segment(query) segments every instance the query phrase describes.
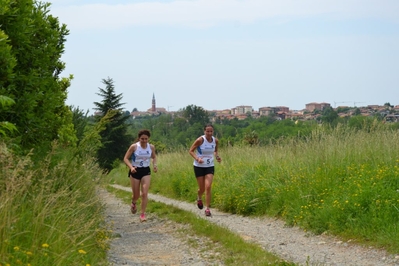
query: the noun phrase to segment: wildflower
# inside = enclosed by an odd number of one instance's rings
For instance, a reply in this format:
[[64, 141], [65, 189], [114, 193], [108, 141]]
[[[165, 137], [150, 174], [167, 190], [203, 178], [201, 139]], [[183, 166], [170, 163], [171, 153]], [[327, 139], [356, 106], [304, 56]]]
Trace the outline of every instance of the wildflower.
[[87, 252], [82, 249], [81, 248], [78, 252], [81, 254], [86, 254]]
[[48, 248], [50, 246], [46, 243], [45, 243], [43, 244], [42, 245], [43, 248]]
[[16, 245], [13, 249], [16, 251], [19, 251], [20, 248], [17, 246]]
[[28, 252], [27, 250], [26, 255], [31, 256], [33, 255], [33, 253], [29, 251]]

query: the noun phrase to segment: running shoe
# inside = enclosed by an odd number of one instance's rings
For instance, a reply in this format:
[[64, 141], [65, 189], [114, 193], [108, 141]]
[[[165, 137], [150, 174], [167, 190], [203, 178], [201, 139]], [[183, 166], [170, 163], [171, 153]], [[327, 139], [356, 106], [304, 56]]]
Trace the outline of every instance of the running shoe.
[[206, 209], [205, 212], [206, 217], [207, 216], [211, 216], [211, 213], [209, 209]]
[[198, 199], [197, 201], [197, 205], [199, 209], [203, 209], [203, 203], [201, 199]]
[[141, 222], [145, 222], [146, 220], [145, 212], [144, 214], [143, 212], [140, 216], [140, 220]]
[[137, 212], [137, 208], [136, 203], [134, 203], [132, 202], [131, 206], [131, 210], [132, 214], [135, 214]]

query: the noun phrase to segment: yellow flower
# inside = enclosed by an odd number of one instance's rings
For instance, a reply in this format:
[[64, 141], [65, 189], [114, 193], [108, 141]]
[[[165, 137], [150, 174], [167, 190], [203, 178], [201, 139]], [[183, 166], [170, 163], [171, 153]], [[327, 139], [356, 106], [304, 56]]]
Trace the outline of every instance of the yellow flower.
[[26, 254], [30, 256], [34, 254], [33, 253], [29, 251], [27, 251]]
[[78, 251], [80, 254], [86, 254], [86, 251], [85, 251], [81, 249]]
[[19, 251], [20, 248], [17, 246], [16, 245], [13, 249], [16, 251]]
[[48, 248], [50, 246], [46, 243], [45, 243], [43, 244], [42, 245], [43, 248]]

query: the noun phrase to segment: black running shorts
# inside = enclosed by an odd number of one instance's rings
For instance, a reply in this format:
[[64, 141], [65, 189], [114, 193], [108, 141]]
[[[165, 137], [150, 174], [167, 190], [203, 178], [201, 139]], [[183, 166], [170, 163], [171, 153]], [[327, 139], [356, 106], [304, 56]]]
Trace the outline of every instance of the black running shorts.
[[151, 175], [151, 172], [150, 167], [136, 167], [136, 171], [137, 172], [133, 173], [129, 170], [128, 177], [132, 177], [136, 179], [141, 180], [144, 176]]
[[208, 167], [200, 167], [194, 166], [194, 172], [196, 177], [199, 177], [204, 176], [210, 174], [214, 175], [214, 166]]

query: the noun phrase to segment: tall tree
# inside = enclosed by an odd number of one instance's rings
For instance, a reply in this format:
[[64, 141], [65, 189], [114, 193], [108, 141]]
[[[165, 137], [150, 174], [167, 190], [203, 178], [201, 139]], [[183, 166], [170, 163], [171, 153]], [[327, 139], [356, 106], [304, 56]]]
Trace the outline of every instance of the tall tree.
[[[64, 24], [60, 25], [58, 19], [49, 14], [50, 4], [31, 0], [22, 0], [16, 1], [0, 0], [0, 41], [0, 55], [7, 55], [0, 58], [0, 95], [8, 97], [15, 101], [14, 105], [0, 112], [0, 121], [9, 121], [17, 127], [18, 131], [17, 139], [23, 148], [30, 148], [60, 138], [60, 134], [73, 134], [73, 130], [70, 110], [65, 104], [69, 82], [72, 77], [60, 79], [59, 75], [66, 67], [60, 59], [64, 51], [64, 43], [69, 32]], [[7, 36], [7, 43], [3, 42], [3, 36]], [[63, 139], [73, 140], [72, 136]], [[4, 63], [9, 67], [3, 68]]]
[[322, 122], [326, 123], [331, 124], [336, 121], [339, 117], [338, 113], [331, 107], [326, 107], [322, 112], [322, 114], [321, 118]]
[[208, 112], [204, 109], [201, 107], [200, 107], [193, 105], [188, 105], [187, 107], [183, 108], [182, 112], [183, 116], [190, 125], [192, 125], [196, 123], [199, 123], [203, 125], [204, 127], [210, 121]]
[[100, 166], [106, 170], [111, 170], [115, 160], [122, 159], [132, 139], [132, 136], [128, 135], [128, 125], [125, 121], [130, 117], [124, 114], [122, 107], [125, 103], [121, 103], [122, 98], [122, 94], [116, 94], [113, 80], [108, 77], [107, 79], [103, 79], [102, 82], [105, 86], [105, 88], [99, 88], [100, 92], [96, 94], [102, 97], [102, 102], [94, 102], [95, 108], [93, 109], [97, 111], [97, 121], [100, 121], [102, 117], [108, 114], [111, 118], [109, 122], [105, 125], [105, 129], [100, 133], [103, 146], [98, 151], [98, 157]]

